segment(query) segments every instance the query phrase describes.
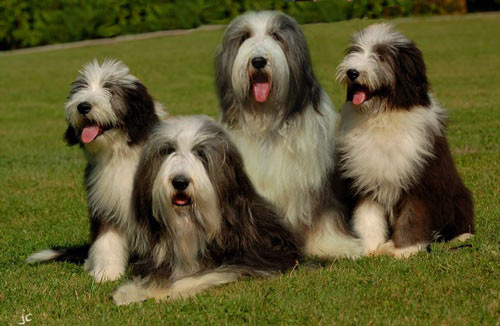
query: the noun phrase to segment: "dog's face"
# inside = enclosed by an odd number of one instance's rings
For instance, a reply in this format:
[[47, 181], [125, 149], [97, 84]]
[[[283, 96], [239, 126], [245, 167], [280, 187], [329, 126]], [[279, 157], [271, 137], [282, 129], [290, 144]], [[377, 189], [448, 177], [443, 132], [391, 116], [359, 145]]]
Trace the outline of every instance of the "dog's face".
[[410, 109], [415, 106], [422, 106], [427, 107], [430, 103], [425, 64], [421, 53], [414, 43], [398, 32], [392, 30], [391, 26], [386, 24], [375, 24], [364, 29], [354, 35], [345, 57], [338, 67], [336, 72], [337, 80], [347, 86], [347, 101], [352, 103], [359, 111], [368, 112], [377, 112], [385, 110], [404, 109]]
[[122, 63], [118, 61], [107, 60], [100, 64], [95, 60], [83, 67], [76, 81], [72, 83], [72, 87], [65, 106], [66, 119], [69, 125], [65, 135], [66, 142], [70, 145], [80, 144], [90, 152], [97, 152], [112, 148], [113, 144], [120, 143], [132, 145], [145, 139], [151, 126], [159, 119], [155, 112], [154, 103], [143, 84], [136, 78], [129, 74], [129, 69]]
[[238, 187], [232, 163], [242, 164], [236, 148], [231, 144], [222, 128], [208, 117], [196, 116], [188, 118], [170, 119], [162, 123], [155, 129], [146, 145], [142, 159], [138, 169], [134, 190], [136, 201], [136, 211], [142, 216], [151, 214], [160, 227], [164, 227], [171, 236], [175, 236], [179, 217], [190, 220], [202, 230], [207, 239], [213, 238], [220, 228], [221, 218], [221, 197], [225, 200], [227, 189]]
[[252, 12], [241, 16], [232, 21], [226, 30], [216, 55], [216, 83], [223, 114], [237, 103], [244, 108], [258, 107], [270, 103], [277, 105], [286, 106], [289, 111], [285, 115], [301, 110], [307, 103], [319, 101], [319, 88], [312, 71], [308, 46], [298, 23], [293, 18], [281, 13], [264, 11], [262, 12]]

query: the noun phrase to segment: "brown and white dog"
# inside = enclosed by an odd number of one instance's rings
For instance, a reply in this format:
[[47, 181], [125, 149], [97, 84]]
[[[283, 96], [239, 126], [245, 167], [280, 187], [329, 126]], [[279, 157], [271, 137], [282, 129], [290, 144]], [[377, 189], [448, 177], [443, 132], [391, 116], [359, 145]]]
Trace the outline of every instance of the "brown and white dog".
[[345, 57], [337, 69], [337, 80], [347, 86], [347, 101], [342, 108], [340, 132], [338, 139], [339, 167], [343, 178], [348, 184], [348, 194], [353, 205], [353, 229], [361, 239], [367, 254], [377, 253], [405, 257], [415, 253], [435, 239], [450, 240], [459, 236], [463, 239], [474, 232], [474, 214], [471, 194], [461, 181], [453, 162], [445, 135], [445, 111], [430, 95], [425, 64], [421, 53], [414, 43], [386, 24], [374, 24], [354, 35]]

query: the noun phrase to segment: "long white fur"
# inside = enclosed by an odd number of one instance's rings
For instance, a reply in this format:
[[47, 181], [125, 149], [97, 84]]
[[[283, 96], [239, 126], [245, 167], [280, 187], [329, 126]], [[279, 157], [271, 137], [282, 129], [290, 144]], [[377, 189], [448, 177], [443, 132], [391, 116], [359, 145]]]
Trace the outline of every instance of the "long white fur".
[[388, 222], [386, 216], [386, 209], [379, 203], [370, 199], [366, 199], [359, 204], [358, 204], [353, 213], [352, 221], [353, 225], [353, 231], [358, 234], [363, 243], [363, 246], [367, 254], [375, 251], [378, 247], [380, 245], [387, 241], [388, 235]]
[[128, 241], [125, 235], [114, 230], [110, 230], [101, 234], [92, 245], [89, 251], [89, 255], [85, 262], [84, 267], [89, 274], [94, 277], [97, 282], [102, 282], [116, 280], [125, 272], [125, 270], [129, 255], [128, 248]]
[[414, 176], [420, 172], [424, 164], [432, 156], [433, 136], [441, 134], [441, 124], [444, 114], [443, 110], [434, 100], [430, 108], [418, 107], [414, 108], [410, 111], [387, 111], [370, 114], [361, 113], [357, 112], [352, 103], [348, 101], [342, 108], [342, 122], [338, 139], [338, 145], [341, 151], [348, 153], [343, 160], [347, 170], [344, 175], [355, 179], [354, 187], [363, 195], [369, 195], [372, 199], [381, 203], [387, 208], [392, 207], [400, 197], [401, 192], [410, 186]]
[[51, 249], [47, 249], [47, 250], [38, 251], [38, 252], [32, 254], [25, 259], [26, 263], [34, 263], [46, 261], [54, 259], [60, 256], [60, 252]]

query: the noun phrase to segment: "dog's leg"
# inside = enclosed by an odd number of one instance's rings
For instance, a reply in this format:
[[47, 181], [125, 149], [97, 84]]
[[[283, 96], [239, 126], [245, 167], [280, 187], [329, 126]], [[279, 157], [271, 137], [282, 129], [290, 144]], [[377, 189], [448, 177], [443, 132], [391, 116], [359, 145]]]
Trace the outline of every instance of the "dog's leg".
[[365, 249], [365, 253], [368, 254], [375, 252], [378, 246], [386, 242], [388, 235], [388, 226], [386, 217], [382, 205], [370, 199], [363, 199], [356, 207], [353, 214], [353, 230], [360, 238]]
[[309, 255], [325, 258], [342, 258], [346, 257], [351, 258], [356, 258], [362, 256], [364, 251], [362, 241], [352, 236], [341, 231], [334, 220], [338, 216], [331, 216], [331, 213], [323, 216], [314, 229], [309, 232], [306, 239], [304, 252]]
[[408, 258], [427, 246], [431, 241], [433, 232], [430, 228], [432, 221], [424, 201], [420, 200], [415, 196], [409, 196], [402, 202], [401, 211], [396, 218], [392, 239], [378, 248], [376, 253], [393, 256], [395, 258]]
[[148, 282], [137, 280], [133, 281], [122, 286], [114, 293], [113, 298], [116, 305], [124, 305], [136, 302], [144, 301], [150, 298], [154, 298], [158, 301], [166, 300], [171, 301], [188, 298], [210, 288], [221, 285], [237, 281], [239, 277], [245, 273], [237, 267], [228, 266], [205, 271], [192, 276], [184, 277], [174, 282], [169, 287], [159, 287]]
[[125, 235], [112, 228], [109, 228], [98, 236], [96, 240], [93, 242], [89, 251], [89, 256], [84, 265], [85, 268], [89, 273], [98, 282], [112, 281], [118, 279], [125, 271], [128, 258], [128, 243]]

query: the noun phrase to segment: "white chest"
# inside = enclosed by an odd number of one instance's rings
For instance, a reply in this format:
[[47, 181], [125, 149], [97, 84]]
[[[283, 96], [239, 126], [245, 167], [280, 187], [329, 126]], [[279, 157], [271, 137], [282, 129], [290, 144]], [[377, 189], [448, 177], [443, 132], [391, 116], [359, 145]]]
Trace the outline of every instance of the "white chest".
[[378, 201], [387, 207], [391, 207], [399, 199], [402, 190], [407, 189], [418, 179], [423, 166], [432, 153], [433, 139], [440, 126], [439, 115], [431, 108], [415, 108], [410, 111], [396, 111], [373, 114], [362, 114], [357, 112], [350, 102], [343, 105], [338, 148], [342, 154], [341, 165], [345, 172], [345, 176], [354, 179], [354, 186], [361, 195], [370, 194], [374, 200]]
[[114, 155], [108, 159], [99, 161], [88, 177], [87, 182], [87, 192], [88, 203], [91, 211], [98, 214], [102, 214], [102, 218], [111, 220], [111, 222], [116, 223], [122, 226], [126, 226], [129, 222], [131, 217], [131, 197], [135, 172], [137, 167], [139, 156], [137, 152], [132, 151], [123, 156], [119, 155]]
[[242, 154], [246, 170], [253, 184], [258, 192], [278, 207], [292, 225], [296, 226], [300, 222], [310, 226], [312, 218], [312, 213], [314, 202], [313, 194], [318, 192], [322, 186], [328, 172], [333, 168], [334, 134], [336, 114], [331, 108], [327, 108], [322, 116], [311, 109], [272, 137], [256, 137], [241, 131], [230, 131], [230, 135]]

